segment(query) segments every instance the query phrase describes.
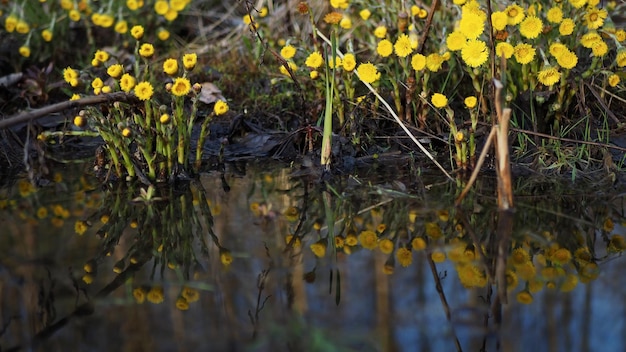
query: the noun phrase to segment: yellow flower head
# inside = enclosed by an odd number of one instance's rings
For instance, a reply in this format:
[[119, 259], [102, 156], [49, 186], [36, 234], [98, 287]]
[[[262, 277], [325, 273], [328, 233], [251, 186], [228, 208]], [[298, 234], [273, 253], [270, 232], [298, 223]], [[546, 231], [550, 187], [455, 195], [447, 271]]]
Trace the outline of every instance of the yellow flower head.
[[306, 58], [305, 63], [306, 66], [314, 69], [318, 68], [322, 65], [324, 61], [322, 56], [319, 52], [315, 51], [316, 52], [313, 52]]
[[393, 51], [393, 45], [390, 40], [384, 39], [378, 43], [377, 48], [377, 53], [382, 57], [386, 57], [390, 56]]
[[365, 230], [360, 233], [358, 237], [359, 242], [360, 242], [362, 247], [366, 249], [372, 250], [376, 248], [378, 245], [378, 240], [377, 236], [375, 232], [369, 230]]
[[155, 286], [157, 287], [152, 287], [146, 296], [147, 300], [151, 303], [156, 304], [162, 303], [164, 299], [164, 295], [163, 288], [159, 286]]
[[333, 8], [344, 9], [346, 9], [347, 8], [349, 4], [349, 0], [330, 0], [330, 3]]
[[229, 111], [229, 107], [227, 103], [226, 102], [222, 100], [219, 100], [215, 103], [214, 108], [214, 113], [219, 116], [220, 115], [222, 115]]
[[147, 58], [149, 58], [153, 56], [154, 54], [154, 48], [152, 44], [148, 43], [145, 43], [140, 46], [139, 53], [142, 57]]
[[101, 50], [97, 50], [94, 55], [94, 59], [97, 60], [102, 63], [106, 62], [109, 58], [110, 57], [108, 52]]
[[341, 13], [335, 12], [334, 11], [329, 13], [324, 16], [324, 21], [329, 24], [337, 24], [343, 19], [343, 15]]
[[26, 57], [26, 58], [30, 56], [31, 55], [31, 51], [29, 47], [27, 46], [21, 46], [18, 51], [19, 51], [19, 53], [22, 57]]
[[602, 37], [596, 32], [594, 30], [583, 35], [580, 40], [580, 44], [585, 47], [588, 48], [592, 48], [595, 44], [597, 42], [602, 41]]
[[500, 31], [505, 29], [507, 24], [508, 24], [508, 17], [506, 13], [502, 11], [497, 11], [492, 13], [491, 17], [493, 29], [497, 31]]
[[574, 21], [570, 18], [566, 18], [560, 23], [559, 27], [559, 31], [560, 35], [565, 36], [571, 35], [573, 32], [576, 25]]
[[504, 11], [507, 15], [508, 19], [508, 24], [511, 25], [516, 25], [520, 23], [521, 23], [525, 16], [523, 8], [516, 4], [512, 4], [507, 7]]
[[120, 87], [123, 91], [128, 92], [129, 92], [135, 87], [136, 83], [136, 79], [131, 75], [127, 73], [123, 74], [119, 81]]
[[430, 71], [435, 72], [439, 71], [440, 70], [445, 59], [443, 56], [437, 53], [431, 53], [433, 54], [429, 54], [426, 58], [426, 66]]
[[107, 70], [107, 73], [110, 77], [115, 78], [119, 78], [121, 75], [123, 71], [123, 66], [120, 64], [113, 64], [115, 65], [111, 65]]
[[16, 23], [15, 31], [16, 31], [21, 34], [26, 34], [30, 31], [30, 27], [28, 23], [23, 20], [18, 20], [17, 25]]
[[368, 9], [364, 9], [359, 12], [359, 16], [365, 21], [368, 20], [371, 15], [371, 11]]
[[396, 252], [396, 258], [400, 265], [404, 267], [408, 267], [412, 262], [412, 258], [413, 259], [411, 250], [408, 249], [404, 247], [400, 247]]
[[562, 22], [563, 18], [563, 12], [560, 7], [556, 6], [554, 6], [548, 10], [546, 15], [548, 22], [555, 24], [558, 24]]
[[394, 50], [397, 56], [400, 57], [406, 57], [413, 51], [411, 41], [408, 35], [404, 34], [400, 34], [395, 44], [394, 45]]
[[327, 246], [327, 242], [326, 239], [322, 239], [310, 245], [310, 248], [316, 257], [320, 257], [320, 258], [325, 256]]
[[459, 31], [464, 34], [466, 38], [471, 39], [476, 39], [482, 34], [484, 30], [485, 22], [482, 16], [474, 12], [467, 11], [467, 12], [464, 11], [459, 24]]
[[137, 40], [139, 40], [143, 37], [144, 33], [144, 29], [143, 26], [139, 25], [136, 25], [131, 28], [131, 36]]
[[469, 96], [464, 99], [464, 103], [466, 107], [470, 109], [474, 108], [477, 104], [477, 98], [474, 96]]
[[587, 0], [569, 0], [570, 4], [574, 7], [578, 9], [579, 8], [581, 8], [587, 4]]
[[171, 92], [173, 95], [178, 96], [184, 96], [188, 94], [191, 89], [191, 85], [189, 79], [188, 79], [184, 77], [179, 77], [174, 80], [174, 81], [172, 85]]
[[51, 30], [50, 29], [46, 29], [42, 31], [41, 35], [44, 41], [49, 42], [52, 40], [53, 36], [53, 34]]
[[623, 49], [619, 50], [616, 56], [616, 63], [618, 67], [622, 67], [626, 66], [626, 49]]
[[359, 78], [364, 82], [368, 83], [372, 83], [380, 79], [380, 73], [377, 69], [372, 63], [368, 62], [369, 63], [362, 63], [358, 66], [357, 71]]
[[520, 291], [516, 296], [517, 301], [522, 304], [531, 304], [533, 301], [533, 297], [530, 292], [526, 291]]
[[166, 74], [171, 75], [176, 75], [178, 72], [178, 62], [177, 60], [172, 58], [168, 58], [163, 64], [163, 70]]
[[602, 57], [606, 55], [608, 51], [608, 47], [606, 43], [602, 40], [601, 40], [594, 43], [593, 44], [591, 48], [592, 50], [593, 56], [598, 57]]
[[356, 66], [356, 59], [353, 53], [348, 53], [344, 55], [344, 59], [343, 60], [342, 65], [345, 71], [350, 72], [354, 70]]
[[281, 56], [285, 59], [290, 59], [294, 57], [296, 52], [296, 48], [290, 45], [287, 45], [283, 47], [280, 52]]
[[68, 67], [63, 70], [63, 72], [64, 80], [68, 83], [69, 83], [74, 79], [78, 79], [78, 72], [70, 67]]
[[197, 54], [195, 53], [189, 53], [184, 55], [183, 56], [183, 60], [182, 58], [184, 68], [189, 71], [193, 69], [195, 66], [197, 62]]
[[514, 55], [517, 62], [521, 64], [526, 64], [531, 62], [534, 58], [536, 51], [536, 49], [530, 45], [525, 43], [519, 43], [514, 48]]
[[226, 249], [220, 249], [220, 259], [221, 263], [225, 266], [229, 266], [232, 263], [233, 259], [232, 255], [230, 251]]
[[116, 22], [114, 29], [116, 33], [125, 34], [128, 30], [128, 25], [127, 21], [123, 20]]
[[[144, 101], [150, 99], [154, 93], [152, 85], [148, 82], [144, 81], [142, 81], [135, 86], [134, 91], [135, 96], [141, 100]], [[124, 77], [123, 75], [122, 80]]]
[[387, 254], [389, 254], [393, 252], [394, 246], [393, 242], [389, 239], [387, 238], [383, 239], [379, 242], [379, 247], [382, 253]]
[[426, 65], [426, 57], [423, 55], [418, 53], [413, 55], [411, 61], [411, 65], [414, 70], [419, 71], [423, 70]]
[[384, 26], [379, 26], [375, 28], [374, 32], [374, 36], [380, 39], [385, 38], [387, 33], [387, 28]]
[[154, 9], [157, 14], [160, 15], [165, 15], [169, 9], [169, 5], [167, 1], [163, 0], [157, 0], [154, 5]]
[[520, 34], [524, 37], [530, 39], [537, 38], [543, 29], [543, 25], [542, 20], [535, 16], [527, 16], [520, 24]]
[[431, 98], [431, 101], [433, 105], [437, 108], [443, 108], [447, 106], [448, 104], [448, 100], [446, 96], [440, 93], [434, 93]]
[[560, 78], [561, 74], [558, 70], [557, 68], [552, 67], [548, 67], [538, 72], [538, 79], [542, 84], [550, 87], [560, 81]]
[[609, 86], [612, 87], [616, 87], [620, 82], [620, 78], [617, 74], [613, 74], [609, 76], [607, 80]]
[[340, 27], [344, 29], [350, 29], [352, 26], [352, 22], [350, 18], [346, 16], [344, 16], [339, 23]]
[[461, 55], [464, 62], [469, 66], [474, 68], [478, 67], [482, 65], [487, 61], [488, 57], [488, 52], [487, 48], [486, 43], [480, 40], [469, 40], [466, 45], [461, 51]]
[[101, 88], [104, 86], [103, 82], [100, 78], [96, 77], [92, 82], [91, 85], [94, 89]]
[[159, 29], [157, 33], [157, 38], [158, 36], [159, 40], [164, 41], [168, 39], [169, 39], [170, 35], [169, 31], [165, 29], [161, 28], [162, 29]]

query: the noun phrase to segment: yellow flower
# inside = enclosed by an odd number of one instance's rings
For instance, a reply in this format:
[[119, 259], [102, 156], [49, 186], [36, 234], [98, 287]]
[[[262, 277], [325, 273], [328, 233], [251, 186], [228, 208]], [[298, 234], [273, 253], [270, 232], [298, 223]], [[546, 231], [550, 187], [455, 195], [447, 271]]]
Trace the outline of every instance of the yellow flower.
[[616, 39], [620, 42], [622, 42], [626, 41], [626, 31], [622, 29], [620, 29], [616, 31], [614, 35], [615, 35]]
[[43, 207], [40, 207], [37, 211], [37, 213], [36, 214], [39, 219], [44, 219], [48, 216], [48, 212], [47, 208]]
[[325, 256], [327, 245], [327, 240], [325, 239], [320, 239], [320, 240], [310, 245], [310, 248], [316, 257], [320, 257], [320, 258]]
[[51, 30], [49, 29], [44, 29], [41, 34], [44, 41], [49, 42], [52, 40], [53, 36], [53, 34]]
[[242, 17], [242, 18], [243, 23], [246, 25], [250, 25], [252, 23], [253, 19], [249, 14], [247, 14]]
[[141, 304], [145, 301], [146, 297], [146, 293], [145, 289], [141, 287], [136, 287], [138, 288], [133, 289], [132, 293], [134, 298], [137, 303]]
[[21, 34], [26, 34], [30, 31], [30, 27], [28, 23], [23, 20], [18, 20], [17, 25], [16, 23], [15, 31]]
[[602, 40], [601, 36], [596, 32], [594, 30], [583, 35], [580, 40], [580, 44], [585, 47], [588, 48], [592, 48], [595, 43]]
[[557, 24], [561, 23], [563, 19], [563, 13], [560, 7], [556, 6], [549, 9], [546, 14], [548, 22], [552, 23]]
[[488, 52], [487, 48], [486, 43], [480, 40], [469, 40], [466, 45], [461, 51], [461, 55], [464, 62], [469, 66], [474, 68], [478, 67], [482, 65], [487, 61], [488, 57]]
[[384, 26], [379, 26], [375, 28], [374, 32], [374, 36], [380, 39], [385, 38], [387, 33], [387, 28]]
[[299, 217], [299, 212], [298, 208], [294, 206], [289, 206], [283, 213], [283, 214], [288, 221], [293, 222], [297, 221]]
[[543, 29], [543, 25], [542, 20], [535, 16], [528, 16], [521, 22], [520, 27], [520, 34], [524, 37], [530, 39], [537, 38]]
[[170, 8], [166, 13], [164, 16], [165, 19], [170, 22], [176, 19], [178, 15], [178, 11], [170, 7]]
[[526, 64], [532, 61], [535, 55], [536, 51], [537, 50], [530, 45], [525, 43], [519, 43], [514, 48], [514, 55], [517, 62], [521, 64]]
[[164, 125], [168, 124], [170, 122], [171, 118], [172, 117], [168, 114], [162, 114], [159, 119], [159, 122]]
[[123, 20], [116, 22], [114, 29], [116, 33], [125, 34], [128, 30], [128, 25], [127, 21]]
[[143, 37], [144, 33], [144, 29], [143, 26], [139, 25], [136, 25], [131, 28], [131, 36], [137, 40], [139, 40]]
[[158, 36], [159, 40], [164, 41], [168, 39], [169, 39], [170, 34], [168, 30], [162, 28], [160, 29], [159, 29], [157, 33], [157, 38]]
[[380, 79], [380, 74], [375, 66], [369, 62], [367, 63], [362, 63], [358, 66], [357, 71], [359, 78], [364, 82], [368, 83], [372, 83]]
[[123, 128], [121, 133], [123, 137], [128, 138], [132, 136], [132, 130], [130, 128], [126, 127], [124, 128]]
[[397, 56], [400, 57], [406, 57], [413, 51], [411, 41], [408, 35], [404, 34], [400, 34], [395, 44], [394, 45], [394, 50]]
[[164, 298], [164, 295], [163, 288], [159, 286], [155, 286], [157, 287], [152, 287], [148, 293], [147, 293], [146, 297], [148, 301], [154, 304], [158, 304], [163, 302]]
[[618, 67], [622, 67], [626, 66], [626, 49], [622, 49], [618, 51], [616, 57], [616, 63]]
[[601, 40], [594, 43], [591, 48], [592, 50], [593, 56], [598, 57], [602, 57], [606, 55], [608, 51], [608, 47], [606, 43], [602, 40]]
[[191, 85], [189, 79], [182, 77], [177, 77], [174, 81], [172, 85], [171, 91], [173, 95], [178, 96], [184, 96], [188, 94], [191, 88]]
[[464, 34], [459, 31], [454, 31], [448, 35], [446, 39], [446, 45], [449, 51], [456, 51], [460, 50], [464, 48], [467, 42], [467, 39]]
[[107, 28], [111, 27], [113, 25], [114, 21], [114, 17], [109, 14], [102, 14], [100, 17], [99, 25], [102, 27]]
[[569, 50], [567, 48], [564, 44], [557, 42], [550, 44], [549, 50], [550, 54], [556, 58], [557, 58], [563, 53]]
[[575, 53], [569, 50], [566, 50], [557, 57], [556, 57], [558, 65], [566, 69], [570, 69], [574, 68], [577, 64], [578, 60], [578, 58]]
[[[143, 101], [150, 99], [152, 96], [154, 91], [152, 86], [149, 82], [143, 81], [136, 85], [134, 89], [134, 93], [137, 97], [138, 98]], [[124, 76], [121, 78], [124, 79]]]
[[154, 7], [155, 12], [159, 15], [165, 15], [169, 9], [169, 5], [167, 1], [163, 0], [159, 0], [155, 2]]
[[571, 253], [568, 249], [564, 248], [559, 248], [553, 253], [552, 258], [551, 257], [553, 263], [555, 263], [559, 265], [563, 265], [568, 263], [571, 261], [572, 257]]
[[349, 0], [330, 0], [330, 3], [333, 8], [347, 9], [345, 8], [347, 8], [349, 4]]
[[220, 115], [222, 115], [229, 111], [229, 107], [227, 103], [226, 102], [222, 100], [219, 100], [215, 103], [214, 108], [214, 113], [219, 116]]
[[91, 85], [94, 89], [101, 88], [104, 86], [103, 82], [100, 78], [96, 78], [92, 81]]
[[463, 286], [467, 288], [478, 287], [482, 287], [486, 281], [484, 273], [476, 266], [471, 264], [462, 264], [455, 267], [460, 281]]
[[358, 237], [359, 242], [360, 242], [362, 247], [366, 249], [372, 250], [376, 248], [378, 244], [378, 240], [377, 236], [375, 232], [369, 230], [365, 230], [360, 233]]
[[[279, 71], [283, 74], [287, 76], [290, 76], [290, 74], [285, 65], [281, 65], [279, 68]], [[288, 61], [287, 64], [293, 73], [294, 72], [298, 69], [297, 65], [292, 61]]]
[[269, 12], [269, 9], [265, 6], [263, 7], [259, 10], [259, 17], [263, 18], [267, 16]]
[[502, 11], [496, 11], [492, 13], [491, 17], [493, 29], [497, 31], [501, 31], [505, 29], [507, 24], [508, 24], [508, 17], [506, 13]]
[[94, 55], [94, 59], [98, 61], [103, 63], [107, 61], [108, 60], [110, 56], [108, 52], [101, 50], [97, 50]]
[[88, 227], [88, 225], [83, 221], [79, 221], [76, 221], [74, 229], [75, 229], [75, 231], [78, 235], [82, 235], [87, 231]]
[[412, 251], [404, 247], [400, 247], [396, 252], [396, 258], [400, 264], [400, 265], [404, 267], [408, 267], [412, 262]]
[[[448, 100], [446, 96], [440, 93], [434, 93], [431, 98], [431, 101], [433, 105], [437, 108], [443, 108], [447, 106], [448, 102]], [[431, 223], [426, 223], [426, 230], [430, 237], [437, 238], [441, 237], [441, 228], [437, 233], [438, 235], [436, 236], [430, 235], [435, 233], [435, 230], [429, 231], [429, 226], [438, 226], [437, 224]]]
[[345, 16], [344, 16], [339, 23], [340, 27], [344, 29], [350, 29], [352, 26], [352, 22], [350, 18]]
[[389, 254], [393, 252], [394, 246], [393, 242], [389, 239], [387, 238], [383, 239], [379, 242], [379, 247], [382, 253], [387, 254]]
[[608, 83], [610, 87], [614, 87], [618, 85], [620, 82], [620, 78], [617, 74], [613, 74], [608, 77]]
[[294, 57], [296, 52], [296, 50], [293, 46], [289, 45], [286, 45], [281, 49], [280, 54], [283, 58], [288, 59], [290, 59]]
[[431, 259], [436, 263], [441, 263], [445, 261], [446, 257], [445, 253], [440, 251], [434, 251], [431, 255]]
[[504, 11], [507, 15], [508, 19], [508, 24], [511, 25], [516, 25], [520, 23], [521, 23], [525, 16], [523, 9], [523, 8], [516, 4], [512, 4], [507, 7]]
[[314, 69], [318, 68], [322, 65], [324, 61], [322, 56], [319, 52], [315, 51], [316, 52], [313, 52], [307, 57], [305, 61], [305, 65], [309, 67]]
[[139, 53], [142, 57], [147, 58], [149, 58], [153, 56], [154, 54], [154, 48], [152, 44], [148, 43], [145, 43], [140, 46]]
[[474, 96], [469, 96], [464, 99], [464, 103], [466, 107], [470, 109], [474, 108], [477, 104], [477, 98]]
[[576, 25], [574, 21], [570, 18], [566, 18], [560, 23], [559, 30], [560, 35], [565, 36], [567, 36], [572, 34], [574, 30]]
[[426, 57], [423, 55], [418, 53], [413, 55], [411, 61], [411, 65], [414, 70], [419, 71], [423, 70], [426, 64]]
[[556, 83], [560, 81], [560, 77], [561, 75], [557, 68], [552, 67], [548, 67], [538, 72], [538, 80], [544, 85], [548, 86], [552, 86]]
[[368, 9], [364, 9], [359, 12], [359, 16], [364, 20], [368, 20], [371, 15], [371, 11]]
[[522, 304], [531, 304], [533, 301], [533, 297], [530, 292], [526, 291], [520, 291], [516, 296], [517, 301]]
[[30, 56], [31, 52], [30, 48], [27, 46], [21, 46], [18, 51], [21, 56], [28, 58]]
[[163, 70], [166, 74], [170, 75], [174, 75], [178, 73], [178, 62], [177, 60], [172, 58], [168, 58], [163, 64]]
[[181, 295], [187, 302], [192, 303], [198, 301], [200, 296], [199, 291], [196, 289], [184, 286], [182, 290]]
[[136, 84], [136, 79], [128, 73], [124, 73], [120, 79], [120, 88], [125, 92], [129, 92], [134, 88]]
[[388, 57], [393, 51], [393, 45], [390, 40], [384, 39], [378, 43], [377, 48], [377, 52], [380, 56], [384, 57]]
[[484, 20], [482, 16], [474, 12], [468, 12], [464, 11], [460, 21], [459, 22], [459, 31], [464, 34], [466, 38], [471, 39], [475, 39], [479, 37], [483, 33], [485, 24]]
[[123, 66], [120, 64], [113, 64], [115, 65], [111, 65], [107, 70], [107, 74], [111, 77], [116, 79], [120, 77], [123, 71]]
[[187, 311], [189, 308], [189, 302], [183, 297], [178, 297], [175, 303], [176, 308], [179, 310], [183, 311]]
[[442, 65], [445, 60], [443, 56], [438, 54], [439, 53], [431, 53], [433, 54], [429, 54], [426, 58], [426, 66], [430, 71], [435, 72], [436, 72], [440, 70]]
[[507, 290], [513, 290], [518, 284], [518, 278], [515, 272], [511, 270], [507, 270], [505, 274], [505, 277], [507, 286]]
[[232, 263], [233, 259], [231, 252], [229, 250], [225, 249], [221, 248], [223, 249], [220, 249], [220, 260], [221, 262], [224, 266], [228, 266]]
[[324, 16], [324, 21], [329, 24], [336, 24], [340, 22], [343, 18], [343, 16], [341, 13], [335, 12], [330, 12]]
[[5, 20], [5, 27], [6, 31], [10, 33], [14, 31], [17, 25], [18, 21], [17, 17], [16, 17], [13, 15], [9, 15]]
[[197, 54], [195, 53], [190, 53], [183, 55], [183, 60], [182, 58], [184, 68], [189, 71], [193, 69], [197, 63]]
[[569, 0], [570, 4], [577, 9], [582, 7], [586, 5], [587, 4], [587, 0]]
[[353, 53], [347, 53], [346, 55], [345, 53], [343, 60], [342, 65], [345, 71], [350, 72], [354, 70], [356, 66], [356, 59]]

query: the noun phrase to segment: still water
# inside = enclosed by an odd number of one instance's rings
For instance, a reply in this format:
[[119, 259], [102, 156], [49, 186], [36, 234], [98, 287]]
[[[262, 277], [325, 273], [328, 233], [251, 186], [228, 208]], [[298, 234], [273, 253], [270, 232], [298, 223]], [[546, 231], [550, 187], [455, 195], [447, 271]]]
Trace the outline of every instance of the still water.
[[[507, 227], [500, 226], [507, 216], [494, 209], [493, 179], [485, 175], [459, 209], [453, 206], [459, 188], [436, 177], [413, 175], [373, 176], [366, 172], [338, 177], [327, 183], [318, 183], [319, 177], [293, 176], [293, 170], [284, 166], [229, 165], [224, 172], [205, 173], [198, 181], [171, 188], [150, 188], [140, 185], [101, 185], [88, 174], [89, 165], [79, 164], [56, 169], [50, 185], [36, 189], [22, 178], [0, 192], [0, 350], [71, 351], [578, 351], [626, 351], [626, 280], [624, 276], [624, 196], [609, 186], [605, 192], [539, 179], [517, 179], [516, 208]], [[375, 173], [398, 169], [394, 165], [381, 167]]]

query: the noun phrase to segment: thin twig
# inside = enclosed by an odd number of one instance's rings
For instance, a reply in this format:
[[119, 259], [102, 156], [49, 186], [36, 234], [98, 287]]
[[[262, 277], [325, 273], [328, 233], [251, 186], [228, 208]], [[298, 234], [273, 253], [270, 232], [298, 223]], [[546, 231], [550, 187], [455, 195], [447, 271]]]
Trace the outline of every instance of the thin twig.
[[117, 92], [113, 93], [87, 97], [76, 100], [70, 100], [51, 105], [38, 109], [20, 113], [0, 121], [0, 129], [8, 128], [18, 124], [33, 120], [66, 110], [80, 107], [94, 105], [102, 103], [109, 103], [117, 101], [130, 102], [134, 102], [138, 101], [136, 97], [133, 94], [124, 92]]

